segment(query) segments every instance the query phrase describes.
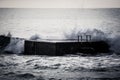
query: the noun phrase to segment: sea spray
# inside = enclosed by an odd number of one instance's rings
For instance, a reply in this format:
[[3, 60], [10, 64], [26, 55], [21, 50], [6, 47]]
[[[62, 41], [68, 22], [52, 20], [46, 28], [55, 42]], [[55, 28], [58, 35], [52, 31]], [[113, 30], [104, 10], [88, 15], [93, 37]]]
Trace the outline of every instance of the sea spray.
[[70, 33], [68, 33], [64, 32], [64, 35], [66, 39], [76, 39], [78, 35], [79, 36], [82, 36], [83, 38], [87, 35], [91, 35], [92, 37], [92, 41], [102, 41], [100, 40], [105, 41], [106, 41], [108, 37], [108, 34], [103, 32], [103, 31], [97, 29], [89, 30], [91, 29], [84, 30], [86, 31], [76, 29], [75, 27]]
[[92, 37], [92, 41], [105, 41], [107, 44], [108, 42], [108, 44], [110, 47], [110, 51], [117, 53], [120, 53], [120, 35], [113, 35], [113, 33], [108, 32], [106, 33], [101, 30], [96, 29], [90, 30], [89, 29], [84, 31], [83, 30], [79, 30], [75, 28], [75, 29], [72, 30], [71, 33], [64, 33], [65, 38], [68, 39], [75, 39], [78, 37], [76, 36], [81, 36], [82, 34], [83, 37], [87, 35], [91, 35]]
[[[17, 54], [20, 54], [24, 52], [24, 43], [25, 39], [18, 38], [12, 37], [11, 38], [10, 43], [8, 45], [4, 50], [6, 52]], [[35, 34], [36, 35], [31, 36], [29, 40], [36, 40], [36, 41], [40, 39], [41, 39], [39, 35]]]
[[109, 39], [109, 45], [111, 46], [110, 49], [111, 50], [116, 53], [119, 54], [120, 54], [120, 36], [116, 36], [113, 38]]
[[31, 36], [29, 40], [37, 40], [41, 39], [40, 35], [36, 34], [32, 36]]
[[7, 52], [19, 54], [24, 52], [24, 39], [16, 38], [11, 38], [10, 42], [7, 47], [6, 47], [4, 51]]

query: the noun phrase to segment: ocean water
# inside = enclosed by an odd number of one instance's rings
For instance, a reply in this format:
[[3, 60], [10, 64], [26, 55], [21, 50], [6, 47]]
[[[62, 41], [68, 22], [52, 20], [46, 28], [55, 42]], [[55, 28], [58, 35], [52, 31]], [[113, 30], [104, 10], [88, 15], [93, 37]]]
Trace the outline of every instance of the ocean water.
[[55, 57], [35, 55], [28, 56], [22, 55], [13, 54], [9, 55], [1, 54], [0, 57], [0, 80], [119, 80], [120, 70], [120, 56], [115, 54], [109, 55], [105, 55], [87, 56], [73, 55], [57, 56]]

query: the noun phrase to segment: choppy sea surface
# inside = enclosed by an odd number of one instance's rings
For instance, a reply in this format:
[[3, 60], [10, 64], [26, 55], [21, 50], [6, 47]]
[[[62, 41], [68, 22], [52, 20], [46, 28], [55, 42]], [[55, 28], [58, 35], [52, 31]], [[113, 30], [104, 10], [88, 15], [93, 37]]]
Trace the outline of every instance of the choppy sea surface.
[[0, 54], [0, 80], [120, 80], [120, 56], [115, 54], [109, 55], [88, 56], [73, 55], [59, 56], [48, 56], [30, 55], [20, 55], [14, 54], [8, 55], [4, 54]]

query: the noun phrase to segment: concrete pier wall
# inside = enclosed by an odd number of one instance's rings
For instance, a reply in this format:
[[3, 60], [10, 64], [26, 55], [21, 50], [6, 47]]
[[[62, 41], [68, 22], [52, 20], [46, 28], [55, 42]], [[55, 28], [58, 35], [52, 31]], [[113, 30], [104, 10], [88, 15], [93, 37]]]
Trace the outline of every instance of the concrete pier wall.
[[29, 41], [25, 41], [25, 53], [23, 54], [32, 55], [49, 55], [53, 56], [57, 55], [55, 56], [59, 55], [57, 56], [61, 55], [68, 54], [85, 53], [89, 53], [93, 54], [98, 53], [105, 53], [109, 52], [109, 46], [106, 42], [102, 41], [90, 42], [43, 42]]

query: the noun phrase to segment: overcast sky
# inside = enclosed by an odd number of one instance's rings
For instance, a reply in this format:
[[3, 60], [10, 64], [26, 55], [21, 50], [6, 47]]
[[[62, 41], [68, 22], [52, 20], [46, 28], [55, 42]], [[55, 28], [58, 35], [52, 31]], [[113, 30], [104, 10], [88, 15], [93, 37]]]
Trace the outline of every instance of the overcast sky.
[[0, 7], [3, 8], [119, 8], [120, 6], [120, 0], [0, 0]]

